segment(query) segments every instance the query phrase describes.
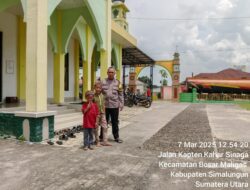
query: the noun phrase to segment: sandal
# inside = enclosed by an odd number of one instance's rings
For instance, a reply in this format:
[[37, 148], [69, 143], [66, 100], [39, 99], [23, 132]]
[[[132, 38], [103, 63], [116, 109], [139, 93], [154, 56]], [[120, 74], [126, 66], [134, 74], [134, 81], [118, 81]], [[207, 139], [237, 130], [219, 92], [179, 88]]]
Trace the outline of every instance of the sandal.
[[102, 146], [112, 146], [112, 144], [106, 143], [101, 143]]

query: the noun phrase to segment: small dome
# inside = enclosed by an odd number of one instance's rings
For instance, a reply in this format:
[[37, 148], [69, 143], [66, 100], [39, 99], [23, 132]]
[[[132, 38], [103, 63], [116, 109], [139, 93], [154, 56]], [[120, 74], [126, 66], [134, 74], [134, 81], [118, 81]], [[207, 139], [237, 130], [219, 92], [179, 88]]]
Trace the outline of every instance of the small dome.
[[121, 2], [125, 3], [125, 0], [112, 0], [112, 2]]

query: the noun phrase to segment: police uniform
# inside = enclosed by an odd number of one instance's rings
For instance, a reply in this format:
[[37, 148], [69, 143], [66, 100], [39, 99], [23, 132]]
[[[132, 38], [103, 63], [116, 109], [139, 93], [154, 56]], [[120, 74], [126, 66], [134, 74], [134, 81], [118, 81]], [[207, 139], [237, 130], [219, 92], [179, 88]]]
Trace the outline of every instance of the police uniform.
[[[107, 78], [102, 81], [102, 91], [104, 95], [105, 102], [105, 106], [106, 120], [109, 121], [110, 116], [111, 118], [112, 128], [112, 132], [115, 140], [119, 140], [119, 128], [118, 124], [119, 112], [119, 108], [122, 108], [124, 104], [123, 93], [120, 83], [120, 81], [116, 79], [110, 80]], [[101, 132], [100, 138], [102, 139], [102, 134]]]

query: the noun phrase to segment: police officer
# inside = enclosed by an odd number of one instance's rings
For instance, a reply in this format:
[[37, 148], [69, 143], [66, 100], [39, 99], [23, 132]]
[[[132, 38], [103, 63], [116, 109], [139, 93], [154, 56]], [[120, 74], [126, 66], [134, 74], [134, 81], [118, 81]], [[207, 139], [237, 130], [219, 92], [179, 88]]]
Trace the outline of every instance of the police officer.
[[[106, 119], [108, 123], [110, 117], [111, 119], [112, 127], [112, 131], [114, 138], [117, 143], [121, 143], [123, 142], [119, 137], [119, 125], [118, 127], [119, 121], [119, 111], [122, 111], [124, 104], [123, 94], [122, 89], [120, 83], [120, 81], [115, 79], [116, 70], [112, 67], [109, 67], [107, 72], [108, 78], [104, 79], [102, 82], [102, 90], [105, 97], [105, 105]], [[102, 133], [101, 131], [100, 139], [102, 139]]]

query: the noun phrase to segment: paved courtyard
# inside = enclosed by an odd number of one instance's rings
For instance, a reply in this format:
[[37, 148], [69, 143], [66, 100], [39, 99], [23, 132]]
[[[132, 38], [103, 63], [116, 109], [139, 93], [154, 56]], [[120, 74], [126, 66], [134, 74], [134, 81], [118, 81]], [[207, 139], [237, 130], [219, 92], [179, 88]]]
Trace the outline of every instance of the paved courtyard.
[[[126, 108], [121, 115], [121, 126], [120, 135], [125, 142], [121, 144], [117, 144], [112, 141], [113, 147], [101, 147], [91, 151], [84, 151], [80, 149], [82, 138], [82, 134], [78, 134], [77, 137], [66, 142], [61, 146], [53, 146], [41, 144], [36, 144], [18, 143], [13, 140], [6, 140], [0, 139], [0, 169], [1, 173], [0, 184], [0, 190], [57, 189], [102, 189], [127, 190], [138, 189], [144, 190], [158, 189], [177, 190], [212, 189], [205, 187], [195, 187], [196, 180], [202, 183], [218, 181], [222, 183], [233, 181], [238, 182], [243, 185], [250, 184], [250, 178], [247, 176], [239, 178], [225, 178], [205, 177], [201, 178], [195, 177], [189, 178], [172, 176], [170, 172], [196, 173], [205, 173], [223, 171], [230, 173], [241, 173], [250, 174], [250, 161], [249, 157], [230, 158], [222, 157], [202, 158], [186, 157], [170, 158], [158, 157], [161, 152], [178, 153], [178, 152], [195, 153], [214, 152], [219, 153], [229, 151], [234, 151], [240, 153], [250, 154], [249, 147], [236, 147], [232, 148], [226, 147], [205, 147], [201, 149], [197, 147], [189, 147], [179, 146], [179, 142], [212, 142], [217, 144], [221, 142], [238, 142], [242, 140], [249, 143], [250, 125], [246, 124], [250, 122], [250, 112], [245, 111], [234, 105], [221, 105], [184, 104], [164, 102], [155, 102], [151, 109], [137, 108]], [[222, 169], [214, 168], [182, 168], [174, 167], [162, 168], [159, 163], [166, 160], [168, 163], [187, 162], [212, 162], [217, 163], [223, 161], [230, 161], [247, 166], [240, 168], [226, 168]], [[249, 187], [235, 188], [237, 187], [225, 188], [228, 189], [249, 189]], [[222, 188], [211, 188], [214, 189], [224, 189]]]

